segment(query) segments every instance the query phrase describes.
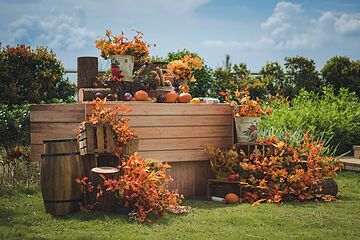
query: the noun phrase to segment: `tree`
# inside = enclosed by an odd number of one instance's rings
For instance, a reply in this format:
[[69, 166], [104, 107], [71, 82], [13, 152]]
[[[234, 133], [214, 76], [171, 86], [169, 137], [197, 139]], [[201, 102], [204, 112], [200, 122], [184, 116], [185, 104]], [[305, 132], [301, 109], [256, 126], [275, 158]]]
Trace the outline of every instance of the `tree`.
[[319, 74], [316, 68], [314, 60], [299, 56], [294, 57], [285, 57], [285, 64], [287, 81], [291, 84], [294, 90], [289, 96], [291, 98], [298, 94], [301, 89], [304, 89], [308, 91], [320, 92], [322, 84], [320, 77], [319, 79]]
[[351, 61], [348, 57], [344, 56], [335, 56], [328, 60], [324, 66], [321, 70], [321, 74], [326, 84], [332, 85], [337, 92], [342, 88], [346, 88], [360, 96], [360, 61]]
[[274, 95], [279, 94], [283, 96], [287, 96], [292, 95], [293, 88], [292, 85], [285, 76], [284, 70], [283, 69], [281, 65], [277, 62], [267, 62], [262, 68], [260, 72], [259, 72], [262, 82], [264, 82], [267, 86], [267, 90], [269, 94]]
[[0, 91], [0, 103], [11, 104], [38, 103], [44, 102], [48, 103], [52, 102], [56, 99], [67, 102], [72, 100], [76, 90], [75, 85], [70, 83], [67, 79], [64, 79], [64, 68], [60, 61], [57, 60], [55, 54], [44, 47], [39, 47], [34, 50], [29, 47], [31, 46], [18, 45], [15, 47], [8, 46], [0, 50], [0, 87], [3, 91]]

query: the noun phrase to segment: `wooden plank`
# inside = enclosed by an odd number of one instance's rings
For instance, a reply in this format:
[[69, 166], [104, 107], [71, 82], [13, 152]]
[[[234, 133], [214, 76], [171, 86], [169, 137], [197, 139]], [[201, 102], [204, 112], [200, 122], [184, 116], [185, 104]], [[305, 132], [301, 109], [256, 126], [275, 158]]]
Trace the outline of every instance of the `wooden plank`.
[[202, 145], [209, 144], [219, 147], [224, 146], [232, 146], [232, 137], [214, 137], [212, 138], [188, 138], [166, 139], [141, 139], [139, 146], [139, 151], [163, 150], [172, 150], [193, 149], [203, 149]]
[[44, 139], [61, 139], [72, 138], [76, 138], [76, 134], [74, 132], [70, 131], [71, 132], [53, 133], [49, 133], [44, 131], [43, 133], [32, 133], [30, 134], [31, 140], [31, 144], [42, 144]]
[[208, 157], [205, 151], [200, 149], [196, 150], [175, 150], [153, 151], [139, 151], [140, 156], [144, 158], [149, 158], [154, 159], [165, 162], [175, 162], [196, 161], [209, 161]]
[[105, 151], [104, 130], [104, 125], [102, 124], [97, 124], [96, 126], [96, 130], [97, 146], [97, 152], [100, 153], [104, 153]]
[[[226, 104], [200, 104], [178, 103], [174, 104], [168, 103], [156, 104], [149, 102], [145, 102], [141, 103], [134, 101], [135, 102], [108, 102], [105, 106], [116, 106], [122, 103], [126, 103], [124, 104], [133, 110], [127, 115], [132, 116], [146, 116], [150, 115], [155, 116], [183, 116], [188, 115], [192, 116], [196, 115], [200, 116], [207, 115], [232, 115], [232, 111], [230, 105]], [[86, 116], [90, 115], [94, 105], [86, 103]]]
[[31, 160], [34, 161], [41, 161], [41, 154], [43, 154], [43, 145], [41, 144], [31, 144]]
[[175, 126], [173, 127], [135, 127], [133, 128], [135, 132], [139, 137], [140, 139], [153, 138], [160, 139], [165, 138], [169, 139], [174, 138], [179, 138], [204, 137], [202, 138], [209, 137], [231, 137], [232, 132], [232, 128], [228, 126], [199, 126], [185, 127]]
[[30, 121], [34, 123], [35, 122], [75, 122], [79, 123], [85, 120], [84, 118], [85, 116], [85, 112], [83, 108], [82, 110], [78, 110], [60, 111], [48, 111], [50, 110], [44, 111], [31, 111], [30, 114]]
[[129, 116], [129, 126], [132, 127], [155, 126], [153, 127], [164, 126], [215, 126], [213, 125], [222, 126], [232, 126], [232, 116], [228, 115], [223, 115], [201, 116], [181, 116], [183, 117], [175, 116], [152, 116]]
[[31, 132], [34, 133], [46, 133], [53, 134], [64, 133], [68, 133], [68, 134], [72, 133], [72, 136], [76, 135], [76, 134], [74, 130], [79, 127], [79, 124], [81, 124], [76, 122], [68, 123], [35, 123], [31, 122], [30, 124]]
[[211, 176], [212, 173], [209, 161], [197, 161], [199, 162], [194, 162], [195, 184], [194, 182], [195, 188], [195, 196], [206, 196], [207, 194], [207, 186], [208, 180]]
[[175, 162], [170, 164], [172, 168], [170, 169], [169, 174], [174, 180], [171, 184], [170, 187], [173, 189], [177, 189], [179, 193], [183, 194], [186, 197], [191, 196], [195, 196], [195, 182], [196, 174], [194, 170], [195, 163], [193, 162]]
[[105, 126], [106, 130], [106, 149], [108, 153], [113, 153], [114, 151], [114, 137], [112, 127], [109, 125], [107, 125]]
[[70, 103], [66, 104], [34, 104], [30, 105], [30, 111], [34, 112], [37, 111], [54, 111], [52, 112], [62, 111], [66, 112], [67, 111], [74, 111], [81, 110], [85, 111], [85, 104], [73, 103]]

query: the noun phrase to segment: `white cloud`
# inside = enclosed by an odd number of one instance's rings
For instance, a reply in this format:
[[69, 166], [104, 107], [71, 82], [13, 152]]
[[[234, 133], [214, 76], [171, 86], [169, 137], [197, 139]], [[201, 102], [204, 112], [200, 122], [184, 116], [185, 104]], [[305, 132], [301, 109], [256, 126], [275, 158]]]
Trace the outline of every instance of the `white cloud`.
[[246, 49], [263, 49], [270, 48], [280, 50], [307, 49], [313, 49], [326, 46], [329, 43], [343, 42], [351, 35], [360, 35], [360, 14], [335, 13], [330, 11], [324, 13], [317, 18], [311, 19], [302, 8], [300, 4], [295, 4], [288, 2], [279, 2], [275, 7], [271, 16], [264, 22], [260, 25], [261, 35], [257, 40], [249, 41], [241, 41], [233, 40], [229, 41], [215, 40], [208, 40], [203, 42], [204, 47], [209, 47]]
[[79, 20], [75, 16], [62, 14], [52, 13], [53, 14], [46, 17], [41, 17], [37, 15], [26, 15], [12, 22], [9, 26], [11, 30], [10, 37], [10, 42], [15, 44], [18, 43], [23, 43], [33, 45], [44, 45], [54, 49], [77, 50], [86, 48], [89, 44], [93, 44], [95, 34], [79, 24]]
[[340, 14], [336, 15], [333, 15], [335, 30], [337, 32], [343, 34], [356, 34], [360, 33], [360, 14]]
[[272, 36], [279, 36], [290, 31], [296, 30], [296, 24], [301, 18], [302, 9], [300, 4], [295, 4], [288, 2], [279, 2], [276, 6], [272, 14], [265, 22], [261, 24], [261, 29], [270, 32]]

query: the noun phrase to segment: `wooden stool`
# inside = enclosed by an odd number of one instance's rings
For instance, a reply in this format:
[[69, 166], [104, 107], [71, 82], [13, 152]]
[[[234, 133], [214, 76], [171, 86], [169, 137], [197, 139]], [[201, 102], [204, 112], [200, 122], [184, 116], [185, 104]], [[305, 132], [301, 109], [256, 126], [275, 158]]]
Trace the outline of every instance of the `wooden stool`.
[[[90, 178], [94, 186], [98, 185], [103, 186], [104, 180], [100, 176], [101, 173], [107, 179], [113, 179], [118, 180], [120, 175], [120, 173], [119, 169], [111, 167], [97, 167], [91, 169], [91, 173]], [[98, 202], [98, 205], [94, 208], [97, 210], [108, 212], [116, 212], [116, 210], [119, 204], [119, 200], [115, 192], [105, 192], [105, 189], [103, 189], [103, 194], [100, 198]], [[96, 196], [94, 196], [95, 198], [96, 200]]]

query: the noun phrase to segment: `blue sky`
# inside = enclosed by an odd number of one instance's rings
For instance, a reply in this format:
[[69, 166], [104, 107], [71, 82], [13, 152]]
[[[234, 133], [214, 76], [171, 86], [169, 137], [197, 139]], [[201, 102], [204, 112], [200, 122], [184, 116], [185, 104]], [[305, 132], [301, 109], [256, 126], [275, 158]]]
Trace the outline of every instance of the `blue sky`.
[[34, 46], [43, 45], [53, 49], [66, 68], [76, 68], [76, 60], [78, 56], [99, 56], [93, 40], [102, 35], [107, 28], [116, 33], [124, 32], [130, 36], [132, 29], [141, 30], [145, 35], [145, 40], [151, 43], [156, 43], [157, 47], [150, 50], [151, 55], [165, 56], [167, 52], [185, 48], [199, 53], [211, 67], [222, 66], [226, 54], [230, 54], [232, 63], [245, 62], [252, 71], [256, 72], [268, 61], [278, 61], [282, 63], [285, 56], [301, 55], [314, 59], [320, 69], [329, 57], [336, 55], [346, 55], [355, 60], [360, 60], [360, 0], [321, 0], [287, 1], [259, 0], [187, 0], [177, 1], [155, 0], [108, 0], [104, 1], [88, 0], [64, 0], [60, 1], [44, 0], [0, 0], [0, 41], [2, 45], [24, 43]]

